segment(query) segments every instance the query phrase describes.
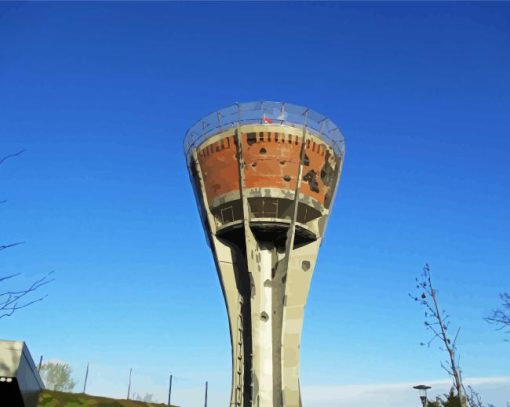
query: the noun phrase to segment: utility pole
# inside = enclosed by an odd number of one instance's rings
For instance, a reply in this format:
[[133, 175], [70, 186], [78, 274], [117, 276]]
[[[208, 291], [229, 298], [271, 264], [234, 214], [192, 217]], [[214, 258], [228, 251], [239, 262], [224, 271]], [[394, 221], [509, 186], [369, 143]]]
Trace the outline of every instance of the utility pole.
[[89, 371], [89, 363], [87, 363], [86, 372], [84, 382], [84, 386], [83, 391], [84, 395], [86, 393], [86, 389], [88, 377]]
[[169, 383], [169, 387], [168, 402], [168, 406], [172, 405], [171, 404], [171, 398], [172, 384], [172, 380], [173, 376], [171, 374], [170, 376]]
[[40, 372], [42, 364], [43, 358], [43, 357], [41, 354], [39, 363], [38, 368], [38, 372]]
[[206, 380], [205, 385], [205, 407], [207, 407], [208, 390], [208, 383]]
[[130, 368], [129, 379], [128, 387], [127, 398], [129, 401], [130, 397], [131, 381], [132, 372], [132, 368]]

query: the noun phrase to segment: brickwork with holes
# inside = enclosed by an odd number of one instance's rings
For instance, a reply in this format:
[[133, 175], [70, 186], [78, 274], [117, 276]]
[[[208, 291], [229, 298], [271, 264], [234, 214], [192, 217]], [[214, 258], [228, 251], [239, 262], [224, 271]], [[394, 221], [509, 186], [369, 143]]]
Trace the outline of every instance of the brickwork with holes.
[[[245, 170], [246, 188], [276, 188], [295, 191], [303, 136], [281, 132], [261, 131], [241, 133], [244, 148], [243, 155], [246, 166]], [[207, 197], [210, 203], [214, 198], [226, 193], [239, 190], [239, 173], [234, 134], [228, 134], [212, 142], [207, 142], [198, 147], [198, 158], [202, 170]], [[308, 135], [304, 151], [304, 163], [301, 193], [305, 194], [324, 204], [332, 187], [333, 176], [327, 174], [332, 171], [331, 159], [334, 158], [332, 149], [317, 137]]]

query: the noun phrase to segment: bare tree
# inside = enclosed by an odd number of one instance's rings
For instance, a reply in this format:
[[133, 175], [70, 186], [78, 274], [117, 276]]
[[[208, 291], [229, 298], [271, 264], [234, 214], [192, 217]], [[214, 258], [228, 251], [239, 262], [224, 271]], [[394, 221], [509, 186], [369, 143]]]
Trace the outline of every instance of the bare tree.
[[429, 264], [425, 264], [420, 278], [416, 278], [416, 283], [417, 295], [410, 295], [415, 301], [420, 303], [425, 309], [425, 327], [432, 333], [432, 337], [426, 344], [422, 342], [421, 345], [425, 345], [429, 346], [433, 341], [437, 339], [441, 342], [440, 349], [445, 350], [448, 356], [446, 363], [441, 362], [441, 366], [449, 375], [452, 379], [461, 407], [466, 407], [466, 401], [459, 360], [456, 343], [461, 328], [458, 328], [452, 340], [450, 336], [450, 320], [449, 316], [445, 311], [440, 309], [437, 291], [432, 284]]
[[[53, 281], [50, 277], [53, 272], [50, 272], [43, 277], [35, 281], [27, 288], [19, 290], [8, 290], [0, 293], [0, 319], [7, 316], [11, 316], [16, 311], [20, 309], [25, 308], [32, 304], [43, 300], [46, 296], [42, 296], [32, 300], [29, 295], [41, 287]], [[11, 158], [21, 155], [26, 150], [21, 150], [16, 153], [10, 154], [0, 158], [0, 165], [4, 164], [5, 161]], [[0, 244], [0, 251], [14, 247], [24, 243], [23, 241], [5, 244]], [[20, 273], [15, 273], [5, 276], [0, 276], [0, 283], [4, 283], [7, 281], [20, 275]], [[0, 203], [4, 203], [7, 201], [3, 199]]]
[[[11, 316], [16, 311], [20, 309], [25, 308], [35, 303], [43, 300], [47, 295], [42, 296], [31, 300], [25, 297], [37, 290], [39, 288], [54, 280], [50, 278], [52, 271], [41, 278], [32, 283], [28, 288], [12, 291], [6, 291], [0, 294], [0, 319], [7, 316]], [[0, 277], [0, 283], [15, 277], [21, 273], [16, 273], [8, 276]]]
[[502, 303], [499, 308], [493, 311], [491, 315], [484, 319], [488, 322], [496, 325], [498, 330], [506, 330], [507, 333], [510, 333], [510, 293], [501, 293], [500, 298]]

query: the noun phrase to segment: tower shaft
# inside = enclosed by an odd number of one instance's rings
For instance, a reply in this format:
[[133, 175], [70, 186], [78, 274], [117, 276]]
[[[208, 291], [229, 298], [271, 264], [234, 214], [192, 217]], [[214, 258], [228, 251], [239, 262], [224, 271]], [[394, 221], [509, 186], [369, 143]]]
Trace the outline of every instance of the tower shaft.
[[315, 264], [333, 197], [341, 171], [342, 157], [312, 131], [285, 125], [252, 124], [238, 126], [213, 136], [191, 149], [190, 170], [206, 231], [214, 257], [228, 312], [232, 350], [232, 378], [231, 407], [301, 407], [299, 382], [299, 352], [305, 305]]

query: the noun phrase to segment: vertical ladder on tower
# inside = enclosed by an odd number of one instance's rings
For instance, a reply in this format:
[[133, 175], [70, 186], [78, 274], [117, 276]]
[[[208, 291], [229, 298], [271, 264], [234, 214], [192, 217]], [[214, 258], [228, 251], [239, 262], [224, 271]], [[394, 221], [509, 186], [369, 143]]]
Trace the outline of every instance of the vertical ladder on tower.
[[239, 300], [239, 305], [240, 313], [238, 317], [237, 335], [236, 342], [237, 350], [236, 355], [237, 353], [236, 367], [235, 371], [237, 376], [235, 382], [235, 407], [242, 407], [243, 397], [243, 371], [244, 365], [243, 360], [244, 356], [243, 335], [243, 321], [242, 312], [244, 300], [240, 295]]

